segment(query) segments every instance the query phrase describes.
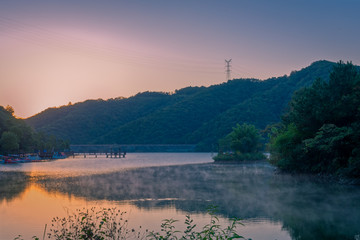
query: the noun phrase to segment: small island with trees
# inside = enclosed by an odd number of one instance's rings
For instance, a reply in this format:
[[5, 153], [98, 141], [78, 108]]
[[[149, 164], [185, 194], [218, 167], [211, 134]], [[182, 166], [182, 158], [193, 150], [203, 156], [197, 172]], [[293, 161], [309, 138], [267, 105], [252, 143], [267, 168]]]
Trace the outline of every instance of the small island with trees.
[[261, 136], [258, 129], [254, 125], [250, 125], [245, 123], [241, 125], [238, 124], [234, 127], [232, 132], [225, 137], [219, 140], [219, 151], [218, 155], [213, 158], [217, 162], [227, 162], [253, 160], [262, 160], [266, 158], [264, 154], [262, 153], [263, 147], [261, 140]]

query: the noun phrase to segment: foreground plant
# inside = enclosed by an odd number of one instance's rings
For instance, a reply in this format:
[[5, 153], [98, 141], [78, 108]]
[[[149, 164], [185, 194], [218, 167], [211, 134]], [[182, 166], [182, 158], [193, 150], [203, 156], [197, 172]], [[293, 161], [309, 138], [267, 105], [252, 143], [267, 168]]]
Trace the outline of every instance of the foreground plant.
[[93, 207], [94, 208], [81, 210], [77, 209], [75, 214], [69, 216], [64, 218], [53, 218], [52, 223], [48, 237], [50, 239], [92, 239], [96, 240], [111, 239], [140, 239], [140, 230], [136, 233], [135, 229], [128, 229], [128, 220], [125, 218], [126, 212], [122, 212], [114, 208], [103, 208], [99, 210]]
[[210, 223], [202, 227], [200, 231], [195, 231], [196, 225], [193, 221], [189, 215], [187, 215], [185, 221], [186, 229], [182, 232], [175, 230], [175, 226], [173, 224], [178, 220], [170, 219], [165, 219], [161, 226], [161, 232], [156, 232], [152, 231], [147, 237], [148, 239], [161, 240], [176, 240], [180, 239], [183, 240], [188, 239], [193, 240], [218, 239], [216, 240], [231, 239], [245, 239], [244, 237], [239, 235], [236, 231], [236, 227], [239, 225], [243, 225], [240, 221], [240, 219], [234, 218], [229, 226], [223, 228], [219, 223], [219, 218], [215, 215], [217, 208], [215, 207], [211, 207], [207, 210], [211, 217], [210, 219]]
[[[98, 210], [94, 207], [90, 209], [77, 209], [75, 213], [64, 218], [54, 217], [49, 232], [47, 235], [48, 239], [63, 240], [84, 239], [89, 240], [104, 240], [110, 239], [114, 240], [131, 239], [164, 240], [183, 240], [188, 239], [192, 240], [219, 239], [246, 239], [236, 233], [236, 227], [243, 224], [237, 219], [233, 219], [230, 225], [224, 228], [219, 223], [219, 218], [215, 215], [217, 208], [212, 206], [207, 210], [211, 217], [210, 223], [197, 230], [197, 225], [189, 215], [187, 215], [184, 223], [187, 228], [183, 231], [176, 230], [175, 224], [179, 220], [169, 219], [165, 219], [161, 224], [161, 231], [159, 232], [144, 230], [140, 230], [141, 226], [137, 229], [130, 229], [126, 217], [126, 212], [122, 212], [114, 208], [102, 208]], [[22, 240], [21, 236], [17, 236], [16, 240]], [[39, 240], [35, 235], [32, 239]], [[45, 229], [43, 239], [45, 238]]]

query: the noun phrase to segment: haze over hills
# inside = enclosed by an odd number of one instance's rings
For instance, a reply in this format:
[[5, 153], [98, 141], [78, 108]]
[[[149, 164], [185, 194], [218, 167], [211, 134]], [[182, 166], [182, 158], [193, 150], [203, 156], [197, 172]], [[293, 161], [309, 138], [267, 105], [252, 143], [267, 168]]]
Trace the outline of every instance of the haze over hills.
[[92, 143], [107, 144], [197, 144], [199, 150], [209, 150], [216, 146], [218, 139], [228, 134], [237, 123], [247, 123], [254, 124], [257, 128], [264, 129], [268, 124], [272, 124], [280, 121], [280, 116], [286, 108], [292, 95], [296, 90], [309, 85], [317, 78], [327, 79], [335, 63], [327, 61], [318, 61], [305, 68], [298, 71], [294, 71], [288, 76], [273, 78], [262, 81], [255, 79], [235, 79], [221, 84], [208, 87], [189, 87], [177, 90], [172, 94], [160, 92], [144, 92], [128, 98], [120, 98], [105, 100], [91, 100], [57, 108], [50, 108], [25, 120], [37, 130], [65, 139], [69, 139], [72, 144], [88, 144]]

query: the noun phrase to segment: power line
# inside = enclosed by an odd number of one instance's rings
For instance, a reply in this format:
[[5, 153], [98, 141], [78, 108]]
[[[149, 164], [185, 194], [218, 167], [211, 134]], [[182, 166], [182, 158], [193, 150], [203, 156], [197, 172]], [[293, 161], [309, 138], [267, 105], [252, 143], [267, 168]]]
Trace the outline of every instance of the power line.
[[252, 78], [253, 73], [249, 71], [247, 70], [249, 69], [242, 67], [244, 66], [231, 66], [232, 68], [232, 75], [236, 74], [238, 78], [244, 78], [244, 75], [248, 76], [245, 78]]
[[[165, 60], [168, 63], [166, 67], [168, 71], [173, 71], [176, 75], [177, 72], [186, 73], [186, 72], [212, 76], [217, 78], [223, 74], [223, 69], [219, 66], [219, 62], [201, 58], [195, 59], [185, 56], [181, 57], [170, 56], [145, 52], [141, 52], [128, 48], [121, 47], [117, 44], [107, 44], [105, 45], [87, 38], [78, 37], [43, 27], [39, 25], [20, 21], [2, 16], [0, 16], [0, 29], [2, 33], [0, 37], [5, 39], [9, 38], [14, 39], [18, 42], [23, 43], [27, 43], [39, 48], [52, 51], [53, 50], [64, 54], [97, 60], [104, 61], [127, 66], [137, 66], [141, 65], [145, 66], [158, 67], [162, 65]], [[230, 79], [230, 64], [229, 67], [229, 75], [226, 80]]]
[[42, 48], [46, 48], [74, 55], [82, 56], [94, 59], [109, 61], [117, 63], [125, 64], [160, 65], [166, 60], [168, 62], [172, 62], [171, 67], [173, 69], [200, 72], [212, 74], [216, 73], [221, 74], [221, 69], [216, 70], [217, 63], [201, 60], [193, 60], [175, 58], [167, 56], [150, 54], [146, 54], [129, 49], [125, 49], [107, 45], [106, 46], [100, 45], [94, 42], [67, 35], [32, 24], [22, 22], [2, 16], [0, 16], [0, 29], [4, 28], [2, 32], [2, 36], [6, 36], [22, 42], [24, 41]]

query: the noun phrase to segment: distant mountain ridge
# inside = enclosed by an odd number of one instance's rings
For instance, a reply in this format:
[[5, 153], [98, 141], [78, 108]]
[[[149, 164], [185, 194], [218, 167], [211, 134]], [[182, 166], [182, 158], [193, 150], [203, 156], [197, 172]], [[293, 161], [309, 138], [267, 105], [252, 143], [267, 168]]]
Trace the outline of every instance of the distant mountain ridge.
[[178, 90], [173, 94], [158, 92], [144, 92], [128, 98], [119, 98], [106, 100], [90, 100], [58, 108], [50, 108], [26, 120], [26, 122], [39, 131], [51, 134], [64, 139], [68, 139], [74, 144], [88, 144], [92, 143], [105, 144], [197, 144], [199, 150], [209, 150], [215, 147], [218, 139], [228, 134], [236, 123], [250, 123], [263, 130], [269, 124], [279, 122], [281, 115], [286, 108], [293, 93], [300, 88], [311, 85], [316, 78], [328, 79], [330, 73], [335, 63], [323, 60], [313, 63], [309, 66], [298, 71], [294, 71], [288, 76], [273, 78], [262, 81], [255, 79], [234, 79], [222, 84], [205, 87], [189, 87]]

